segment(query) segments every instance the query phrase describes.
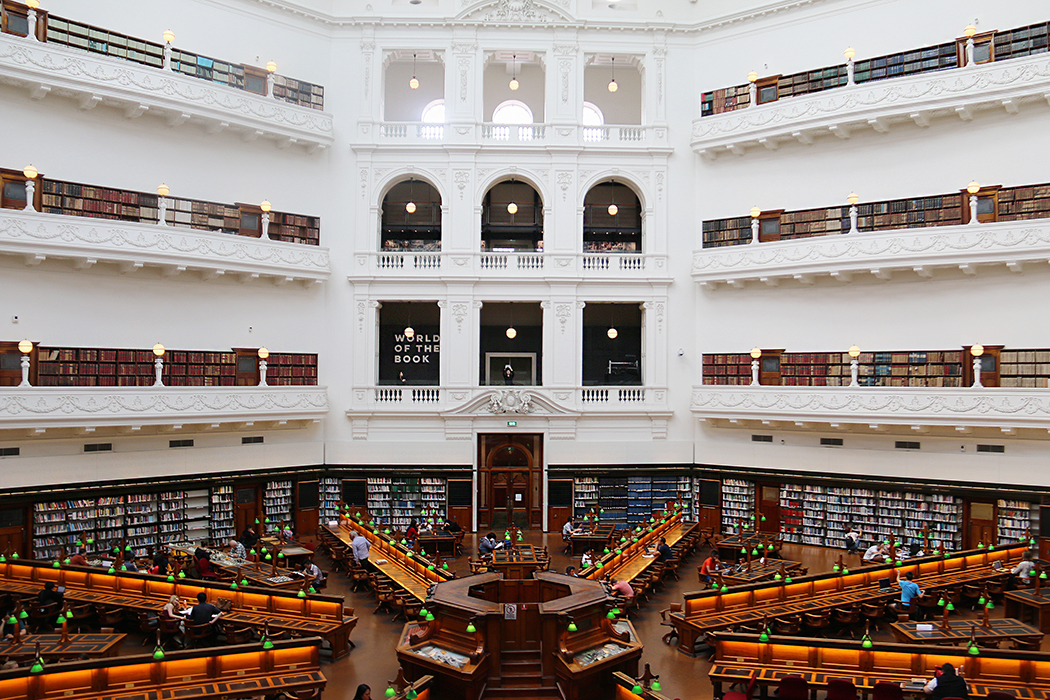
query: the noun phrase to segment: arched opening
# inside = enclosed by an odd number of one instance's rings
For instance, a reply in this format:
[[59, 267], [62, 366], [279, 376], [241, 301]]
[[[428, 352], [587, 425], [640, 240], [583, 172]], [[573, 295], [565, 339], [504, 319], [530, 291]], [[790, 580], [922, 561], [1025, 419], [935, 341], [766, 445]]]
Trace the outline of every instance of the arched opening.
[[483, 204], [481, 228], [481, 251], [500, 252], [543, 251], [543, 210], [539, 193], [530, 185], [520, 181], [508, 180], [496, 184], [486, 193]]
[[443, 136], [445, 117], [445, 104], [443, 99], [438, 99], [432, 101], [425, 106], [421, 115], [421, 120], [423, 124], [419, 129], [419, 133], [421, 138], [429, 140], [440, 140]]
[[381, 215], [381, 249], [388, 252], [407, 251], [441, 251], [441, 198], [437, 190], [427, 182], [415, 179], [410, 179], [398, 183], [391, 188], [384, 198]]
[[534, 121], [533, 112], [525, 103], [518, 100], [506, 100], [498, 105], [494, 110], [492, 120], [493, 124], [491, 136], [494, 140], [506, 141], [511, 139], [512, 130], [516, 130], [517, 141], [529, 141], [533, 139], [534, 133], [532, 125]]
[[622, 252], [626, 253], [642, 251], [642, 222], [640, 202], [634, 191], [628, 186], [611, 180], [599, 183], [590, 189], [584, 199], [583, 248], [584, 252]]
[[605, 122], [604, 115], [598, 107], [590, 102], [584, 102], [582, 116], [584, 142], [600, 142], [606, 139], [606, 129], [603, 128]]

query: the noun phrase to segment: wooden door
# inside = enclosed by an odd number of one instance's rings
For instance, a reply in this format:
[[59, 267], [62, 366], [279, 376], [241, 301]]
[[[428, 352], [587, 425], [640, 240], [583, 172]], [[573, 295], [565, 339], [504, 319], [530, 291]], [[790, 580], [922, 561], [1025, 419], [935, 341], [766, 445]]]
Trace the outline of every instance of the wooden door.
[[28, 533], [27, 522], [28, 509], [20, 506], [13, 506], [0, 509], [0, 552], [8, 555], [17, 552], [20, 557], [27, 557], [29, 553], [26, 533]]
[[528, 482], [529, 472], [525, 470], [515, 470], [513, 471], [493, 471], [491, 479], [492, 483], [491, 500], [493, 511], [493, 527], [499, 529], [512, 524], [520, 529], [528, 529], [529, 495]]
[[[984, 350], [981, 356], [981, 384], [986, 387], [1000, 387], [999, 361], [1002, 345], [984, 346]], [[974, 377], [973, 366], [974, 358], [971, 352], [971, 346], [963, 348], [963, 373], [966, 386], [972, 386]]]
[[[18, 342], [0, 342], [0, 386], [18, 386], [21, 382], [21, 361], [23, 356], [18, 347]], [[31, 384], [36, 385], [37, 351], [35, 343], [30, 355], [31, 362], [29, 380]]]
[[780, 490], [778, 484], [769, 484], [760, 483], [756, 484], [757, 492], [757, 506], [758, 514], [757, 531], [779, 533], [780, 529]]
[[696, 479], [697, 489], [695, 499], [695, 508], [697, 515], [697, 521], [702, 528], [712, 528], [718, 533], [721, 529], [721, 481], [709, 479]]
[[236, 528], [235, 536], [239, 537], [246, 528], [253, 527], [257, 535], [263, 535], [265, 529], [262, 522], [256, 524], [256, 520], [262, 521], [260, 515], [262, 511], [260, 497], [260, 486], [256, 484], [241, 484], [235, 486], [235, 509], [234, 513]]
[[781, 385], [781, 374], [780, 361], [783, 350], [779, 349], [763, 349], [761, 357], [759, 358], [760, 366], [760, 372], [759, 383], [762, 385]]
[[316, 535], [319, 522], [320, 488], [318, 480], [314, 479], [307, 481], [299, 481], [296, 485], [296, 507], [294, 511], [295, 531], [299, 537], [312, 537]]
[[234, 351], [236, 355], [236, 375], [235, 384], [238, 386], [255, 386], [259, 384], [260, 379], [258, 349], [251, 349], [235, 348]]
[[522, 529], [541, 527], [544, 505], [542, 463], [542, 434], [505, 434], [500, 435], [479, 435], [478, 527], [482, 530], [504, 528], [511, 524]]
[[506, 651], [533, 651], [541, 649], [541, 620], [538, 607], [539, 581], [524, 579], [522, 580], [508, 580], [502, 583], [501, 599], [514, 606], [512, 610], [508, 610], [505, 604], [502, 629], [502, 649]]
[[964, 544], [964, 548], [975, 548], [982, 543], [986, 545], [997, 542], [997, 506], [995, 502], [971, 502], [966, 502], [967, 520], [966, 540]]

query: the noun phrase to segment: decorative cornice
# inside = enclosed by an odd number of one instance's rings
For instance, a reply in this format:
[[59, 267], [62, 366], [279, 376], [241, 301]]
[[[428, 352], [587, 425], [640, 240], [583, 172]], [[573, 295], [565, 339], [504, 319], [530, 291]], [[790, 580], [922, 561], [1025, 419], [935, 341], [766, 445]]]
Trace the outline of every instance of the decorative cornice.
[[162, 115], [173, 125], [194, 121], [208, 126], [212, 132], [229, 128], [241, 131], [246, 138], [271, 137], [281, 146], [300, 144], [312, 149], [323, 148], [333, 143], [333, 119], [330, 114], [172, 72], [48, 43], [30, 41], [10, 34], [0, 34], [0, 81], [26, 87], [33, 96], [40, 97], [50, 93], [81, 99], [81, 106], [89, 109], [100, 102], [125, 109], [127, 116], [134, 118], [147, 112]]
[[997, 108], [1005, 113], [1017, 111], [1020, 101], [1045, 99], [1050, 86], [1050, 56], [1044, 53], [1000, 62], [890, 79], [831, 89], [810, 95], [786, 98], [764, 105], [758, 105], [694, 120], [691, 143], [693, 150], [711, 160], [727, 150], [742, 156], [748, 147], [761, 145], [774, 150], [784, 141], [796, 140], [809, 145], [815, 136], [833, 134], [846, 139], [856, 129], [873, 129], [887, 133], [893, 124], [902, 122], [925, 127], [933, 117], [945, 115], [969, 120], [975, 110]]
[[765, 386], [753, 387], [702, 386], [693, 388], [691, 406], [694, 415], [709, 420], [785, 422], [789, 424], [818, 423], [878, 425], [985, 427], [1008, 429], [1021, 428], [1050, 429], [1050, 389], [990, 388], [802, 387]]
[[329, 412], [326, 387], [290, 386], [285, 387], [119, 387], [69, 388], [65, 387], [13, 388], [0, 392], [0, 429], [37, 429], [202, 423], [271, 420], [321, 419]]
[[23, 256], [31, 265], [48, 258], [72, 259], [79, 268], [97, 263], [113, 263], [126, 266], [154, 266], [173, 272], [195, 269], [214, 275], [226, 274], [270, 277], [282, 281], [320, 282], [330, 276], [329, 249], [178, 227], [2, 209], [0, 213], [0, 254]]
[[973, 275], [981, 265], [1004, 265], [1016, 272], [1021, 272], [1026, 261], [1038, 261], [1043, 264], [1050, 258], [1050, 219], [1031, 220], [818, 236], [793, 240], [721, 247], [694, 251], [691, 277], [697, 282], [712, 287], [724, 282], [737, 287], [748, 281], [762, 281], [774, 286], [785, 281], [812, 282], [815, 276], [829, 275], [842, 282], [852, 282], [857, 274], [871, 274], [880, 279], [888, 279], [895, 271], [929, 278], [934, 270], [949, 268]]

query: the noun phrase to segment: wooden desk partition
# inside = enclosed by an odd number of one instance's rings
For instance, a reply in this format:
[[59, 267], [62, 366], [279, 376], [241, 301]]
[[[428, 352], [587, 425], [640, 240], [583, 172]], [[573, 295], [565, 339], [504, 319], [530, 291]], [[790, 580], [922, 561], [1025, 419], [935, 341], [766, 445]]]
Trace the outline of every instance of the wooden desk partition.
[[[633, 530], [624, 535], [628, 542], [613, 541], [608, 544], [610, 551], [607, 555], [599, 551], [594, 563], [579, 573], [581, 578], [602, 579], [610, 575], [628, 579], [626, 575], [621, 576], [617, 571], [632, 564], [635, 560], [640, 558], [648, 547], [658, 544], [660, 537], [667, 537], [669, 545], [673, 544], [672, 536], [675, 542], [683, 536], [688, 528], [682, 526], [682, 514], [679, 509], [652, 525], [652, 532], [648, 532], [650, 525], [646, 526], [641, 534]], [[642, 569], [654, 560], [646, 560]], [[638, 542], [631, 541], [637, 535]], [[620, 554], [615, 553], [617, 548], [621, 550]], [[602, 567], [596, 566], [600, 562]]]
[[656, 700], [668, 700], [665, 696], [651, 689], [647, 690], [643, 688], [643, 692], [639, 695], [633, 694], [633, 689], [636, 684], [636, 680], [621, 672], [613, 672], [612, 677], [614, 688], [612, 700]]
[[982, 649], [977, 657], [970, 655], [965, 647], [919, 647], [903, 644], [876, 643], [869, 649], [862, 649], [860, 642], [792, 637], [774, 637], [768, 642], [761, 642], [756, 634], [718, 633], [715, 638], [715, 660], [709, 675], [716, 697], [721, 695], [723, 684], [746, 683], [757, 670], [764, 697], [768, 687], [777, 686], [785, 675], [798, 675], [806, 679], [814, 691], [824, 690], [830, 678], [851, 680], [861, 694], [870, 693], [877, 682], [905, 683], [914, 678], [932, 679], [936, 669], [947, 662], [961, 670], [968, 684], [970, 697], [986, 697], [993, 692], [1004, 692], [1019, 698], [1050, 699], [1050, 653]]
[[97, 700], [104, 697], [108, 700], [159, 698], [254, 697], [323, 689], [327, 682], [319, 667], [320, 640], [315, 638], [273, 642], [273, 649], [264, 651], [259, 643], [210, 649], [167, 652], [163, 660], [154, 660], [151, 654], [71, 662], [46, 666], [41, 673], [31, 675], [28, 668], [0, 672], [0, 697], [28, 700]]
[[1018, 561], [1029, 545], [1020, 543], [1014, 546], [998, 548], [990, 552], [984, 549], [964, 551], [948, 558], [935, 556], [913, 559], [899, 567], [889, 564], [867, 567], [847, 574], [829, 573], [800, 577], [789, 583], [785, 581], [738, 586], [723, 594], [714, 590], [686, 593], [682, 612], [671, 615], [671, 620], [679, 634], [679, 651], [692, 655], [695, 641], [706, 632], [742, 624], [753, 624], [779, 617], [824, 610], [859, 603], [886, 600], [900, 596], [896, 587], [889, 593], [880, 591], [877, 582], [884, 578], [896, 579], [897, 573], [915, 572], [919, 584], [924, 590], [931, 591], [969, 583], [977, 583], [1004, 576], [1008, 573], [991, 567], [994, 561], [1001, 561], [1007, 570], [1013, 561]]
[[222, 597], [231, 601], [232, 610], [224, 615], [224, 619], [237, 625], [262, 629], [267, 622], [272, 630], [284, 630], [304, 636], [319, 636], [329, 642], [335, 659], [349, 654], [349, 636], [358, 618], [344, 616], [344, 598], [312, 594], [299, 598], [297, 592], [256, 588], [247, 586], [232, 590], [225, 584], [180, 578], [170, 582], [164, 576], [126, 572], [108, 573], [104, 570], [90, 567], [65, 566], [54, 568], [46, 562], [26, 560], [10, 561], [0, 565], [0, 590], [20, 596], [37, 595], [47, 580], [66, 588], [65, 598], [70, 601], [158, 613], [172, 594], [194, 605], [198, 593], [204, 592], [212, 603]]

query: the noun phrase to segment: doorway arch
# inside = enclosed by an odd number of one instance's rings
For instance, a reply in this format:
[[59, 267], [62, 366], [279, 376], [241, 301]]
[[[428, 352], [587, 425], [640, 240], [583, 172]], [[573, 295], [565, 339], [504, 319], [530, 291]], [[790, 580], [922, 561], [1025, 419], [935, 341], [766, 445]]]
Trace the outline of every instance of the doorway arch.
[[542, 526], [543, 495], [542, 490], [542, 435], [528, 434], [479, 434], [478, 455], [479, 474], [478, 511], [479, 529], [505, 529], [512, 526], [522, 529]]

